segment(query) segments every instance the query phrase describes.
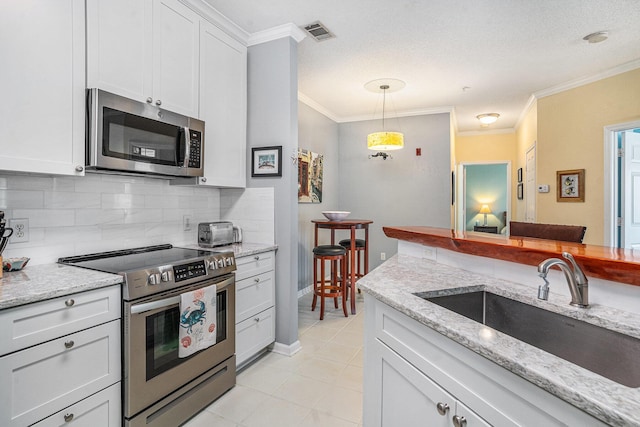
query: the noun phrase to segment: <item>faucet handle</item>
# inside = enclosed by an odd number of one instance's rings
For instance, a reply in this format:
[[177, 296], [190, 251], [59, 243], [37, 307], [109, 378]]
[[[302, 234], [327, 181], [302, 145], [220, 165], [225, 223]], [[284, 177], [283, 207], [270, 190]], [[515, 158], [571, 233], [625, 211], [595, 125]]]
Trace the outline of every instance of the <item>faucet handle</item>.
[[566, 259], [572, 264], [574, 275], [576, 278], [577, 284], [582, 285], [587, 284], [588, 281], [583, 271], [579, 266], [572, 255], [567, 252], [562, 252], [562, 256]]

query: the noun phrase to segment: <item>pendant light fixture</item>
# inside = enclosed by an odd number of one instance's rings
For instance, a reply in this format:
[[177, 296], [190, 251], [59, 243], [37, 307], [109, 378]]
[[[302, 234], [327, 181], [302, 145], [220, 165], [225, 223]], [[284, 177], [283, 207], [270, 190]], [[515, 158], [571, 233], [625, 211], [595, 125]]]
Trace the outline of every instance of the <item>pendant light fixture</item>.
[[367, 148], [376, 151], [380, 151], [377, 154], [369, 156], [369, 158], [377, 157], [381, 157], [385, 160], [390, 156], [383, 151], [402, 149], [404, 145], [404, 136], [401, 132], [393, 131], [387, 131], [385, 127], [385, 118], [386, 98], [387, 92], [393, 92], [401, 89], [406, 85], [403, 81], [392, 79], [381, 79], [372, 81], [366, 84], [365, 88], [374, 92], [382, 93], [383, 97], [382, 110], [382, 130], [377, 132], [372, 133], [367, 136]]

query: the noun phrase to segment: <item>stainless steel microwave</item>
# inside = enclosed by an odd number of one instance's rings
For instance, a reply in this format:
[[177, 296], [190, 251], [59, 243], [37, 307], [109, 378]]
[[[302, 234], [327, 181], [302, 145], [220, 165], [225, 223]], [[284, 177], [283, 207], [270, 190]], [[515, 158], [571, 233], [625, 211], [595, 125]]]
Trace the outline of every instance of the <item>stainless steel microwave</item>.
[[194, 177], [203, 176], [204, 142], [204, 121], [180, 115], [160, 108], [154, 105], [132, 100], [94, 88], [87, 91], [87, 129], [86, 168], [90, 171], [102, 171], [128, 174], [132, 173], [178, 177]]

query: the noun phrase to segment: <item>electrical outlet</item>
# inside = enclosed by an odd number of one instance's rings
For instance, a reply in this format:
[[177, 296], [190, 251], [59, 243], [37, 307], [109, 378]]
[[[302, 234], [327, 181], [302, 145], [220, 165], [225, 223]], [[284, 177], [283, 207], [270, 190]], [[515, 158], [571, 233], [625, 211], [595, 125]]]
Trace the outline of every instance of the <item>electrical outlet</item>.
[[386, 253], [382, 252], [381, 251], [380, 258], [382, 260], [386, 260]]
[[10, 243], [20, 243], [29, 241], [29, 223], [27, 218], [20, 219], [13, 219], [9, 220], [9, 227], [14, 230], [13, 234], [10, 238]]
[[183, 231], [191, 231], [192, 227], [192, 219], [191, 215], [184, 215], [183, 218]]

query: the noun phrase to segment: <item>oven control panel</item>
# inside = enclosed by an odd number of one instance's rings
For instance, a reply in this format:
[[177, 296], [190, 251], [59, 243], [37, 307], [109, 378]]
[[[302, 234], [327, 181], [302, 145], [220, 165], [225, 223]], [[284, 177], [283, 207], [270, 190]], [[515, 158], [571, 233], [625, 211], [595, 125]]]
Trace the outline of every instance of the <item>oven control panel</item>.
[[176, 266], [173, 267], [175, 280], [176, 283], [186, 280], [198, 277], [207, 275], [207, 271], [204, 260], [200, 261]]

